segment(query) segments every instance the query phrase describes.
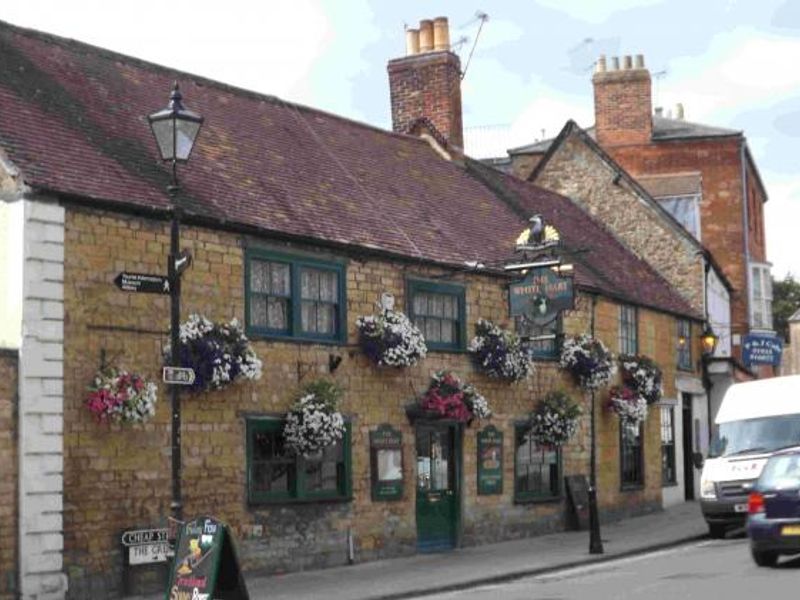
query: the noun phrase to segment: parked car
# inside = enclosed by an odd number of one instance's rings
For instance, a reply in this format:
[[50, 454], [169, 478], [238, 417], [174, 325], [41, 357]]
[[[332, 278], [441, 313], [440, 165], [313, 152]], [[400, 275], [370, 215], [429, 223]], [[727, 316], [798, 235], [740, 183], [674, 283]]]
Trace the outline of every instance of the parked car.
[[715, 431], [710, 445], [708, 458], [703, 465], [700, 489], [700, 502], [702, 511], [712, 537], [723, 537], [729, 527], [744, 525], [748, 509], [748, 495], [769, 457], [780, 449], [800, 444], [800, 374], [734, 384], [726, 392], [715, 419]]
[[747, 526], [752, 556], [758, 566], [774, 566], [780, 554], [800, 554], [800, 445], [791, 449], [777, 453], [768, 460], [748, 499], [748, 511]]

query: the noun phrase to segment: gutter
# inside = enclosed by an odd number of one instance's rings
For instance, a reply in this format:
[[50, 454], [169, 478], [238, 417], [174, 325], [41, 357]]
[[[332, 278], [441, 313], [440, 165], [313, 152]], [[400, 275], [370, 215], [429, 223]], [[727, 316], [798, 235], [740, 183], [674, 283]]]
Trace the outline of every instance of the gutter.
[[742, 138], [740, 149], [742, 176], [742, 188], [743, 216], [743, 235], [746, 277], [747, 286], [746, 295], [746, 300], [747, 312], [746, 316], [747, 322], [747, 331], [749, 331], [752, 307], [751, 306], [751, 293], [752, 287], [750, 261], [749, 241], [748, 239], [750, 214], [749, 213], [749, 204], [747, 194], [747, 168], [746, 159], [747, 147], [745, 137]]

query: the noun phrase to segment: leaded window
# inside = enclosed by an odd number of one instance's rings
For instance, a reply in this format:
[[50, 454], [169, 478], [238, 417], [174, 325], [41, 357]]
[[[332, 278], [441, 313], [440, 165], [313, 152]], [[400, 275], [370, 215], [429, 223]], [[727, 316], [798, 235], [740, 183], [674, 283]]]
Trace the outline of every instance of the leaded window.
[[407, 283], [410, 302], [410, 318], [423, 334], [429, 349], [463, 349], [465, 345], [465, 292], [462, 286], [425, 281], [411, 280]]
[[344, 287], [345, 265], [336, 263], [251, 249], [247, 254], [246, 277], [246, 308], [247, 330], [249, 334], [323, 341], [344, 341], [346, 333], [346, 313]]
[[515, 429], [514, 495], [516, 501], [525, 501], [541, 499], [555, 499], [561, 497], [561, 459], [560, 450], [556, 447], [540, 445], [530, 436], [530, 429], [528, 425], [518, 424]]
[[620, 354], [634, 355], [638, 353], [638, 321], [636, 308], [628, 305], [621, 305], [619, 308], [619, 350]]
[[644, 483], [643, 438], [643, 426], [641, 422], [635, 423], [620, 420], [620, 447], [621, 469], [621, 483], [623, 488], [640, 488]]
[[676, 469], [675, 446], [674, 406], [663, 406], [661, 409], [661, 448], [662, 470], [662, 485], [674, 485], [677, 480]]
[[266, 417], [247, 418], [247, 490], [249, 503], [288, 502], [319, 499], [347, 499], [351, 494], [350, 426], [347, 422], [343, 439], [328, 447], [316, 455], [308, 457], [297, 456], [285, 447], [283, 433], [285, 419]]
[[677, 352], [677, 368], [685, 370], [692, 370], [692, 347], [691, 324], [689, 320], [681, 319], [677, 321], [677, 333], [678, 337]]

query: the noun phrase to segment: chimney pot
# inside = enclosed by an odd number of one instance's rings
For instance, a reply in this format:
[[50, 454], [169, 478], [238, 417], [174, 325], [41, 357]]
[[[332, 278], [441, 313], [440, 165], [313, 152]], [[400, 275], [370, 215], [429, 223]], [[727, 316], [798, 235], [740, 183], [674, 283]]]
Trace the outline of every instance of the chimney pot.
[[645, 67], [643, 54], [637, 54], [635, 57], [634, 68], [639, 69], [644, 69]]
[[607, 68], [606, 57], [605, 55], [600, 55], [596, 63], [595, 72], [600, 73], [605, 72]]
[[435, 51], [447, 51], [450, 49], [449, 30], [448, 20], [447, 17], [438, 17], [434, 19], [433, 26], [433, 45]]
[[663, 107], [658, 106], [660, 107], [655, 107], [655, 115], [659, 117], [663, 116]]
[[625, 55], [623, 59], [623, 68], [626, 70], [630, 70], [632, 67], [632, 59], [630, 55]]
[[406, 55], [409, 56], [414, 55], [419, 53], [419, 30], [410, 28], [406, 30]]
[[619, 57], [615, 56], [611, 58], [611, 65], [610, 69], [611, 71], [615, 71], [619, 70]]
[[419, 35], [419, 51], [422, 53], [431, 52], [433, 49], [433, 22], [430, 20], [420, 20]]
[[684, 107], [682, 103], [677, 103], [675, 107], [675, 115], [676, 119], [681, 120], [685, 119], [684, 118]]

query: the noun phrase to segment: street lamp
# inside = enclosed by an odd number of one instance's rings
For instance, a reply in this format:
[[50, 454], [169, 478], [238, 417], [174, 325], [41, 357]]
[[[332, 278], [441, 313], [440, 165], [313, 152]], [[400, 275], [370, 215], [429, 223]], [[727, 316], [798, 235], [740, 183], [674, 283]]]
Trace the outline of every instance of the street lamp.
[[708, 440], [710, 446], [713, 433], [713, 417], [711, 395], [712, 384], [709, 372], [709, 364], [714, 355], [720, 338], [713, 331], [708, 322], [700, 336], [702, 354], [701, 358], [702, 382], [707, 399], [708, 421]]
[[[172, 205], [170, 252], [168, 259], [168, 277], [170, 285], [171, 313], [170, 335], [171, 343], [171, 366], [180, 367], [179, 348], [180, 304], [180, 273], [187, 263], [186, 257], [179, 252], [180, 236], [179, 230], [181, 211], [177, 196], [179, 189], [177, 174], [177, 162], [187, 162], [204, 119], [201, 116], [184, 108], [181, 95], [177, 81], [170, 95], [169, 107], [148, 116], [149, 124], [155, 138], [162, 160], [171, 164], [171, 182], [167, 189]], [[172, 492], [171, 509], [173, 518], [180, 522], [184, 516], [181, 498], [181, 420], [179, 386], [172, 384], [171, 391], [172, 427], [171, 432]]]

